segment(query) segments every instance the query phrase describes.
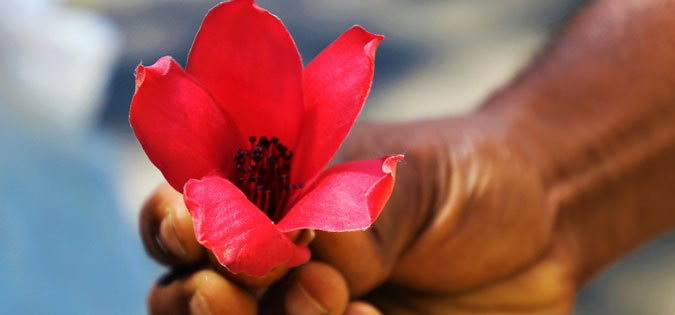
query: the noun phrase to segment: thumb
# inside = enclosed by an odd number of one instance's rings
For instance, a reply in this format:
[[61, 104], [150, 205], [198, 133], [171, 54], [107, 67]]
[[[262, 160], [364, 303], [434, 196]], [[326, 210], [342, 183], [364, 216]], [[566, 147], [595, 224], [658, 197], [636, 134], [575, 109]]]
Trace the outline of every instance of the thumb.
[[370, 228], [362, 231], [342, 232], [338, 233], [317, 231], [316, 239], [311, 244], [313, 259], [325, 262], [335, 267], [345, 278], [352, 298], [358, 298], [374, 289], [383, 283], [391, 276], [398, 259], [422, 230], [425, 225], [428, 206], [431, 202], [427, 196], [433, 196], [429, 192], [433, 187], [432, 183], [424, 182], [418, 171], [427, 162], [426, 157], [416, 152], [407, 152], [406, 157], [406, 163], [400, 165], [397, 170], [397, 181], [390, 198], [382, 212]]
[[397, 166], [396, 183], [389, 200], [379, 217], [369, 229], [361, 231], [334, 233], [317, 231], [317, 237], [311, 246], [313, 259], [326, 262], [340, 271], [345, 278], [352, 298], [357, 298], [376, 288], [390, 278], [398, 259], [425, 229], [434, 206], [439, 183], [439, 174], [444, 174], [439, 167], [445, 156], [438, 151], [437, 142], [429, 141], [431, 132], [436, 126], [422, 128], [417, 124], [359, 124], [354, 129], [336, 156], [336, 161], [365, 159], [388, 154], [405, 152], [405, 160]]

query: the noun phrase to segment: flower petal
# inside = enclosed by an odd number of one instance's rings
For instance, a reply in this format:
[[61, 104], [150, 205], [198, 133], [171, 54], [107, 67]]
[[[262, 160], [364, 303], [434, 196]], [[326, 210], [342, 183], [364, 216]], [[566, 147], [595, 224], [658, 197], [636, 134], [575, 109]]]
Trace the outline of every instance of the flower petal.
[[215, 99], [220, 104], [226, 108], [236, 122], [244, 137], [255, 136], [278, 137], [288, 147], [295, 148], [301, 125], [304, 106], [302, 87], [302, 63], [292, 38], [280, 20], [255, 4], [252, 0], [232, 0], [217, 5], [208, 12], [196, 37], [189, 55], [189, 59], [186, 71], [195, 77]]
[[228, 170], [233, 169], [233, 156], [241, 138], [235, 126], [223, 111], [197, 83], [188, 75], [181, 68], [172, 58], [167, 56], [159, 59], [154, 65], [147, 67], [139, 65], [136, 71], [136, 90], [132, 100], [129, 119], [136, 136], [149, 158], [159, 169], [170, 184], [178, 191], [182, 191], [184, 183], [191, 178], [199, 178], [217, 169]]
[[191, 179], [185, 186], [184, 200], [193, 218], [196, 236], [198, 241], [213, 252], [221, 264], [225, 266], [234, 273], [243, 272], [255, 276], [262, 276], [266, 274], [276, 265], [283, 264], [290, 266], [295, 266], [309, 260], [310, 254], [306, 246], [293, 244], [284, 234], [280, 232], [269, 218], [246, 198], [244, 194], [231, 182], [223, 178], [215, 176], [210, 176], [197, 180]]
[[354, 26], [343, 34], [312, 61], [304, 71], [304, 85], [306, 101], [305, 126], [303, 130], [303, 137], [296, 153], [296, 164], [303, 166], [293, 167], [293, 176], [294, 182], [305, 183], [324, 168], [336, 151], [353, 124], [362, 108], [370, 89], [373, 76], [375, 51], [383, 36], [371, 34], [359, 26]]
[[394, 185], [397, 162], [403, 159], [403, 155], [383, 157], [379, 159], [356, 161], [339, 164], [326, 170], [307, 188], [309, 192], [297, 202], [277, 225], [278, 229], [285, 232], [305, 228], [329, 231], [344, 231], [366, 229], [375, 221], [389, 198]]

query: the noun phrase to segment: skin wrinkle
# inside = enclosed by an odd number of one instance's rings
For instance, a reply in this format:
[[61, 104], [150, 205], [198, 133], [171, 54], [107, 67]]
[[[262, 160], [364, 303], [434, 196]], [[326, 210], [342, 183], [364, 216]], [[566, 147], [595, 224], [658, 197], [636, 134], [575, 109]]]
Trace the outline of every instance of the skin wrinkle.
[[[551, 199], [554, 204], [560, 204], [562, 208], [566, 203], [573, 203], [585, 191], [591, 191], [600, 186], [619, 177], [620, 173], [633, 168], [668, 148], [675, 141], [675, 136], [667, 133], [661, 133], [638, 122], [622, 131], [631, 130], [624, 135], [632, 135], [627, 137], [619, 133], [612, 138], [603, 139], [604, 147], [600, 148], [588, 147], [585, 154], [583, 152], [578, 155], [586, 157], [591, 156], [586, 163], [580, 163], [580, 167], [572, 173], [567, 173], [565, 177], [561, 178], [558, 184], [551, 189]], [[654, 117], [650, 117], [655, 125], [660, 124], [666, 127], [674, 122], [670, 116], [657, 115]], [[669, 117], [671, 121], [667, 121]]]
[[[394, 284], [386, 284], [371, 294], [366, 298], [379, 305], [385, 313], [394, 312], [386, 310], [395, 310], [398, 315], [401, 307], [411, 310], [411, 314], [447, 314], [448, 310], [459, 311], [471, 311], [471, 314], [491, 314], [490, 310], [499, 309], [495, 314], [504, 314], [508, 312], [531, 314], [568, 314], [572, 305], [568, 303], [573, 297], [577, 287], [571, 285], [567, 287], [565, 294], [559, 294], [557, 290], [551, 291], [548, 299], [534, 303], [519, 304], [508, 299], [504, 300], [509, 302], [498, 304], [491, 303], [487, 304], [482, 298], [486, 291], [503, 290], [513, 291], [509, 287], [509, 282], [518, 281], [528, 281], [531, 277], [532, 270], [536, 270], [543, 263], [547, 263], [560, 271], [559, 275], [566, 278], [571, 277], [571, 273], [563, 267], [567, 266], [559, 263], [555, 257], [565, 253], [560, 251], [554, 254], [547, 250], [542, 256], [507, 278], [501, 280], [497, 282], [449, 296], [446, 293], [423, 291], [398, 286]], [[387, 303], [379, 303], [381, 299]], [[527, 294], [527, 290], [521, 293]], [[547, 286], [546, 282], [541, 285]], [[548, 273], [551, 271], [542, 271]]]
[[[550, 253], [551, 248], [548, 248], [542, 252], [540, 257], [525, 265], [524, 265], [514, 272], [502, 278], [488, 284], [478, 286], [464, 290], [460, 293], [454, 292], [443, 292], [420, 289], [406, 289], [407, 295], [419, 295], [425, 298], [432, 298], [447, 299], [449, 293], [450, 293], [450, 298], [461, 298], [464, 296], [479, 292], [488, 288], [505, 283], [521, 275], [533, 267], [541, 263]], [[391, 282], [390, 285], [398, 286], [395, 282]], [[405, 289], [403, 286], [397, 289], [400, 290]]]
[[[549, 248], [542, 252], [541, 256], [506, 278], [499, 280], [491, 285], [461, 293], [452, 297], [453, 304], [484, 308], [489, 307], [493, 308], [520, 309], [524, 309], [553, 304], [557, 302], [569, 301], [573, 298], [576, 288], [571, 281], [563, 282], [569, 284], [564, 288], [560, 289], [556, 289], [550, 286], [551, 281], [549, 281], [552, 276], [557, 280], [564, 279], [571, 279], [573, 275], [566, 264], [562, 263], [561, 256], [569, 259], [569, 255], [559, 248]], [[498, 293], [505, 291], [504, 287], [508, 287], [509, 283], [525, 281], [532, 278], [532, 274], [539, 275], [543, 274], [546, 276], [537, 278], [534, 283], [534, 289], [532, 283], [527, 286], [522, 286], [522, 290], [519, 294], [535, 293], [540, 295], [536, 302], [524, 303], [512, 294], [506, 297]], [[481, 295], [491, 291], [498, 297], [486, 305], [481, 299]], [[548, 291], [548, 295], [544, 291], [543, 296], [541, 290]]]
[[[453, 214], [453, 210], [461, 207], [452, 206], [459, 203], [458, 197], [462, 197], [465, 205], [469, 204], [472, 197], [479, 191], [478, 186], [479, 177], [484, 184], [488, 179], [480, 175], [477, 165], [484, 166], [473, 161], [476, 157], [474, 153], [476, 142], [481, 142], [477, 139], [492, 137], [496, 133], [502, 132], [498, 128], [499, 124], [493, 124], [490, 120], [477, 114], [477, 117], [472, 117], [469, 123], [475, 126], [480, 126], [480, 129], [465, 131], [457, 137], [461, 138], [460, 144], [455, 141], [446, 141], [456, 135], [451, 134], [455, 130], [450, 130], [450, 135], [446, 135], [435, 145], [439, 148], [433, 152], [438, 157], [435, 163], [439, 165], [435, 171], [439, 176], [433, 194], [438, 196], [429, 212], [434, 218], [429, 220], [438, 224], [445, 222], [447, 230], [453, 230], [456, 223], [447, 224], [446, 220], [460, 221], [461, 214], [457, 214], [452, 218], [446, 217]], [[462, 169], [452, 172], [453, 166], [462, 164]], [[468, 167], [459, 161], [463, 159], [471, 161]], [[468, 197], [463, 191], [469, 191]], [[489, 130], [490, 136], [484, 135]], [[462, 176], [463, 173], [469, 173], [468, 175]]]
[[[445, 155], [443, 150], [434, 150], [434, 158], [432, 163], [426, 165], [435, 165], [439, 169], [431, 174], [438, 174], [435, 178], [435, 184], [424, 182], [420, 185], [415, 185], [416, 192], [415, 196], [427, 196], [426, 198], [420, 197], [420, 204], [422, 209], [426, 209], [418, 226], [413, 226], [411, 238], [407, 241], [397, 259], [399, 259], [406, 254], [415, 243], [434, 221], [436, 209], [440, 209], [443, 201], [439, 192], [444, 191], [450, 191], [449, 182], [451, 171], [448, 163], [436, 163], [439, 161], [445, 161], [448, 159], [440, 158]], [[438, 186], [438, 190], [433, 188]]]
[[[639, 187], [627, 187], [626, 189], [614, 188], [621, 177], [630, 178], [630, 174], [636, 168], [652, 160], [657, 156], [661, 155], [668, 149], [673, 150], [672, 144], [675, 139], [666, 137], [659, 139], [654, 139], [651, 143], [644, 145], [637, 143], [621, 156], [611, 159], [600, 161], [594, 170], [574, 178], [569, 179], [557, 187], [553, 192], [552, 198], [558, 202], [563, 211], [572, 211], [580, 205], [592, 203], [598, 198], [597, 194], [604, 195], [616, 195], [623, 201], [622, 206], [626, 208], [640, 208], [636, 203]], [[606, 233], [610, 235], [609, 239], [614, 243], [621, 242], [622, 240], [630, 242], [630, 238], [625, 236], [627, 231], [633, 233], [630, 226], [609, 224], [605, 229]], [[580, 254], [579, 261], [589, 260], [584, 264], [594, 264], [592, 260], [582, 256], [584, 246], [574, 246]], [[628, 221], [635, 222], [642, 222], [641, 218], [638, 211], [628, 214], [630, 217]], [[605, 248], [596, 248], [601, 252], [608, 252], [604, 255], [615, 256], [618, 255]], [[581, 275], [581, 279], [585, 279], [592, 275], [593, 271], [588, 271]], [[575, 214], [564, 214], [562, 221]], [[647, 150], [647, 146], [652, 150]]]
[[187, 256], [187, 252], [185, 248], [183, 246], [183, 241], [180, 235], [177, 231], [174, 223], [173, 216], [173, 212], [171, 212], [168, 209], [169, 213], [168, 218], [172, 232], [176, 238], [178, 242], [178, 249], [182, 255]]
[[[657, 131], [649, 129], [656, 129], [654, 125], [660, 124], [666, 127], [672, 123], [672, 114], [664, 115], [661, 113], [654, 113], [645, 117], [626, 127], [619, 126], [617, 131], [597, 136], [599, 139], [596, 144], [589, 144], [583, 147], [575, 154], [570, 156], [572, 167], [568, 167], [558, 171], [559, 178], [551, 189], [555, 191], [557, 186], [562, 186], [569, 185], [579, 177], [590, 176], [588, 172], [596, 172], [601, 169], [612, 166], [603, 166], [618, 163], [617, 160], [624, 159], [621, 155], [627, 153], [638, 154], [643, 151], [658, 151], [660, 146], [668, 145], [668, 139], [663, 139], [659, 145], [658, 139], [652, 139], [654, 135]], [[638, 156], [633, 159], [638, 161]], [[650, 155], [645, 152], [644, 155]]]
[[[400, 214], [409, 218], [409, 220], [401, 220], [397, 225], [387, 224], [386, 233], [380, 231], [386, 217], [382, 217], [376, 221], [373, 227], [381, 236], [383, 248], [392, 248], [392, 246], [386, 246], [386, 242], [397, 239], [396, 243], [395, 250], [387, 254], [390, 260], [395, 260], [401, 255], [405, 253], [406, 248], [410, 246], [412, 241], [415, 237], [410, 237], [406, 235], [401, 235], [401, 231], [413, 231], [409, 234], [413, 235], [422, 231], [421, 225], [428, 217], [423, 214], [431, 209], [429, 200], [434, 200], [428, 197], [426, 192], [433, 192], [429, 187], [428, 183], [422, 182], [420, 183], [406, 185], [405, 187], [395, 186], [393, 196], [401, 195], [403, 194], [395, 192], [405, 188], [407, 190], [412, 189], [416, 191], [410, 193], [416, 196], [424, 196], [412, 201], [424, 209], [430, 209], [421, 213], [416, 213], [411, 216], [410, 212]], [[421, 166], [430, 164], [420, 162], [420, 156], [414, 153], [409, 147], [404, 150], [395, 149], [393, 150], [405, 151], [406, 156], [398, 168], [404, 170], [403, 172], [399, 171], [397, 181], [404, 182], [415, 181], [417, 178], [410, 178], [410, 173], [426, 173], [426, 170], [417, 170]], [[372, 144], [383, 145], [378, 140], [382, 135], [372, 137]], [[395, 146], [407, 146], [406, 142], [397, 138]], [[411, 227], [396, 226], [401, 224], [407, 224]], [[398, 202], [394, 200], [389, 202], [394, 204]], [[385, 211], [393, 211], [390, 209], [385, 209]], [[400, 207], [404, 209], [408, 209], [408, 207]], [[383, 129], [384, 133], [387, 130]]]
[[[399, 176], [398, 181], [415, 181], [414, 185], [397, 185], [393, 189], [415, 189], [413, 193], [418, 199], [407, 201], [413, 203], [408, 207], [397, 207], [401, 210], [406, 210], [410, 208], [415, 208], [422, 209], [422, 211], [416, 211], [411, 216], [410, 212], [401, 215], [408, 217], [408, 220], [400, 220], [399, 224], [409, 224], [408, 228], [400, 227], [395, 228], [389, 233], [392, 240], [397, 233], [400, 240], [392, 256], [392, 260], [398, 260], [406, 254], [408, 248], [414, 246], [414, 242], [419, 234], [423, 232], [426, 225], [433, 222], [436, 199], [438, 185], [424, 181], [420, 181], [418, 176], [410, 178], [410, 174], [438, 174], [437, 169], [443, 165], [447, 165], [443, 161], [447, 159], [433, 160], [434, 155], [426, 154], [430, 152], [436, 153], [440, 151], [435, 149], [438, 143], [430, 143], [422, 141], [416, 141], [418, 137], [426, 137], [426, 133], [420, 133], [416, 127], [412, 127], [409, 134], [412, 139], [396, 139], [396, 145], [388, 144], [384, 147], [405, 147], [406, 157], [403, 167], [408, 168], [409, 172], [398, 172]], [[376, 144], [378, 139], [382, 139], [382, 135], [375, 135], [371, 138]], [[410, 231], [409, 235], [400, 235], [399, 231]], [[384, 126], [381, 130], [386, 133], [388, 128]], [[413, 148], [407, 147], [411, 144], [418, 147]], [[393, 196], [404, 195], [394, 193]], [[421, 149], [419, 143], [424, 144]]]
[[[437, 212], [432, 213], [433, 218], [423, 236], [415, 235], [414, 243], [409, 249], [425, 244], [439, 244], [438, 246], [446, 246], [450, 240], [469, 237], [468, 232], [475, 222], [477, 210], [484, 218], [481, 224], [495, 227], [516, 220], [515, 212], [503, 210], [492, 211], [486, 210], [490, 205], [484, 203], [484, 198], [496, 189], [508, 192], [509, 185], [496, 186], [492, 185], [488, 187], [488, 183], [495, 182], [497, 173], [503, 176], [502, 172], [497, 172], [496, 165], [507, 165], [511, 168], [517, 167], [509, 172], [515, 174], [521, 173], [518, 168], [522, 163], [512, 152], [513, 148], [507, 146], [508, 152], [494, 150], [488, 139], [493, 139], [489, 133], [500, 129], [490, 126], [484, 129], [487, 119], [470, 120], [466, 123], [478, 128], [468, 132], [458, 127], [459, 133], [454, 133], [455, 129], [445, 127], [447, 137], [454, 140], [441, 142], [446, 146], [440, 152], [449, 152], [444, 164], [450, 169], [454, 164], [456, 172], [441, 172], [450, 175], [449, 186], [443, 187], [446, 191], [438, 190], [436, 201]], [[522, 252], [516, 259], [506, 265], [499, 267], [499, 277], [490, 279], [499, 281], [509, 277], [520, 270], [523, 264], [527, 264], [541, 256], [547, 250], [546, 245], [549, 241], [547, 234], [540, 234], [545, 228], [537, 230], [533, 230], [535, 243], [534, 249]], [[504, 249], [495, 248], [486, 255], [479, 252], [469, 255], [485, 261], [477, 264], [489, 263], [496, 254], [517, 245], [520, 240], [532, 239], [524, 234], [519, 236], [507, 237]], [[512, 208], [518, 204], [517, 194], [509, 193], [505, 201]], [[404, 268], [414, 268], [415, 251], [411, 249], [411, 254]], [[463, 291], [482, 286], [486, 280], [474, 281], [469, 287], [463, 286]], [[413, 279], [399, 278], [394, 278], [392, 282], [404, 284]], [[446, 249], [468, 246], [455, 243]], [[434, 122], [427, 122], [429, 129], [433, 128]], [[400, 268], [394, 272], [400, 274], [402, 270]], [[448, 143], [453, 143], [452, 147], [448, 149]], [[552, 223], [544, 223], [542, 228]], [[510, 161], [518, 162], [510, 165]], [[487, 240], [479, 240], [480, 244]], [[488, 159], [480, 160], [482, 156]], [[477, 242], [475, 246], [480, 246]]]
[[[553, 300], [545, 303], [529, 304], [527, 306], [505, 305], [482, 305], [467, 303], [462, 303], [461, 300], [449, 299], [445, 297], [436, 298], [425, 293], [413, 296], [407, 293], [404, 298], [391, 297], [391, 293], [380, 292], [381, 297], [370, 297], [369, 299], [374, 301], [385, 313], [393, 313], [400, 314], [401, 308], [408, 310], [412, 314], [447, 314], [448, 310], [453, 310], [453, 314], [459, 311], [465, 311], [472, 314], [489, 314], [497, 308], [500, 310], [494, 314], [518, 313], [519, 314], [558, 314], [558, 313], [552, 313], [552, 309], [559, 306], [559, 303], [565, 301], [568, 297], [561, 297], [560, 300]], [[559, 313], [560, 314], [567, 314], [569, 307], [565, 307], [565, 311]], [[378, 303], [379, 299], [386, 300], [387, 303]], [[445, 308], [439, 309], [438, 305], [445, 305]], [[400, 290], [400, 288], [395, 288], [394, 290]]]

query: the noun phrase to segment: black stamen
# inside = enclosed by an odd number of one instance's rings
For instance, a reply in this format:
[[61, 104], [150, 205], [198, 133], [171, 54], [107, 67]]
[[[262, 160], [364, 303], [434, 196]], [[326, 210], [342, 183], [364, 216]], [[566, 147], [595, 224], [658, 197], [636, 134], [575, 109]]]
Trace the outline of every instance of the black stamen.
[[260, 145], [266, 148], [269, 148], [270, 143], [267, 138], [266, 136], [262, 136], [260, 139]]
[[234, 154], [236, 177], [238, 181], [237, 185], [252, 203], [265, 212], [268, 217], [277, 223], [285, 214], [287, 200], [295, 189], [304, 187], [304, 185], [292, 185], [290, 178], [290, 160], [293, 156], [293, 152], [289, 151], [287, 147], [280, 143], [278, 137], [261, 136], [256, 143], [256, 137], [247, 138], [251, 144], [250, 148], [238, 148]]

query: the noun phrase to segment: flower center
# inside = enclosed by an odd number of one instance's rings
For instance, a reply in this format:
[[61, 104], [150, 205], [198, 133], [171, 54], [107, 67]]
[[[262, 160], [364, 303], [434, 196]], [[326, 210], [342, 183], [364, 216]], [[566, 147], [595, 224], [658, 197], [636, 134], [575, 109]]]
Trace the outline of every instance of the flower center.
[[236, 163], [235, 177], [237, 186], [242, 190], [249, 200], [265, 213], [273, 222], [278, 222], [284, 215], [284, 208], [291, 193], [298, 188], [303, 188], [302, 184], [296, 186], [290, 183], [290, 162], [294, 154], [275, 137], [268, 139], [265, 135], [257, 141], [255, 136], [248, 139], [251, 144], [250, 148], [246, 149], [239, 148], [234, 156]]

